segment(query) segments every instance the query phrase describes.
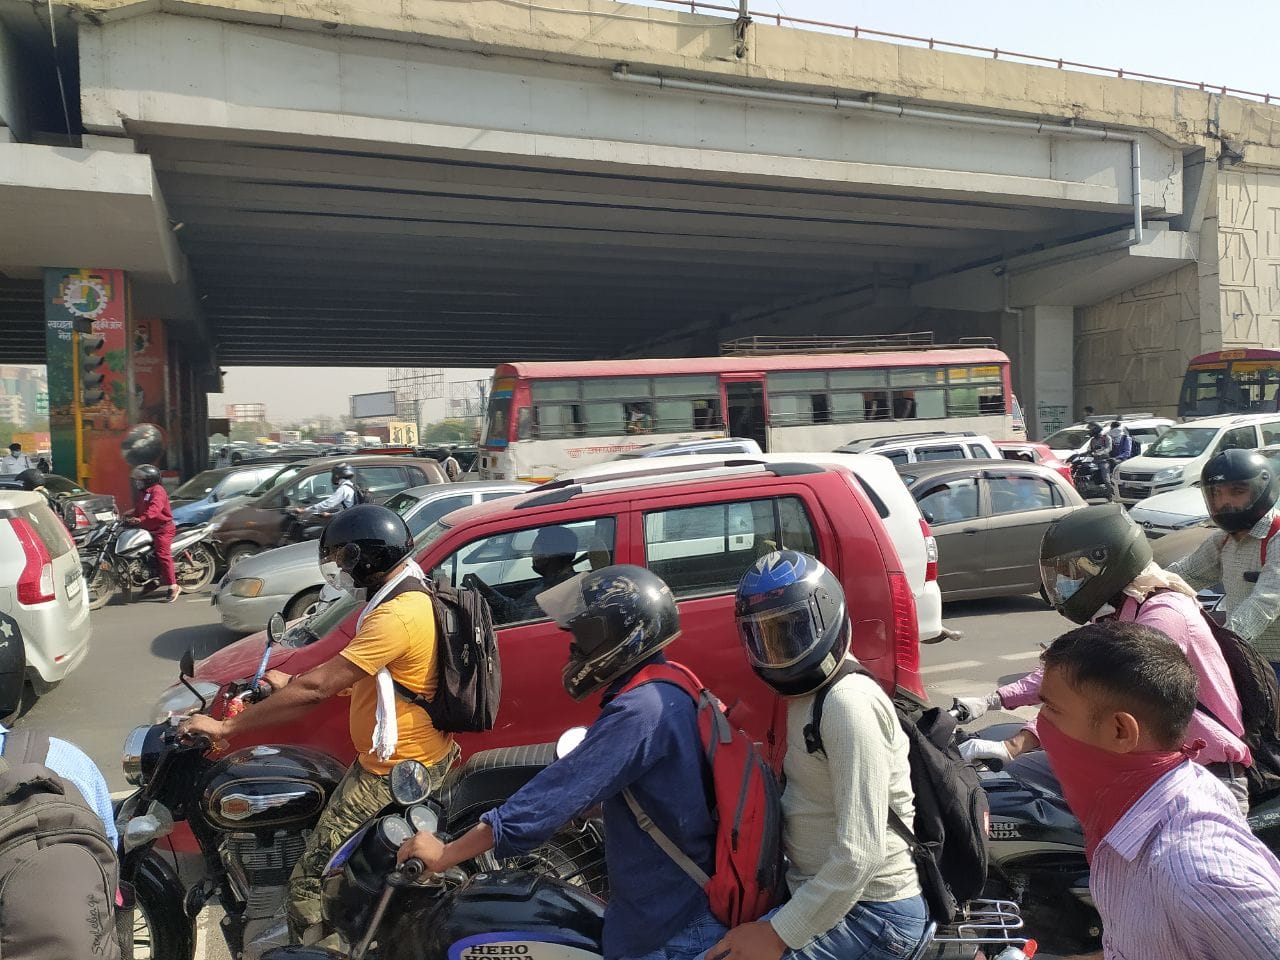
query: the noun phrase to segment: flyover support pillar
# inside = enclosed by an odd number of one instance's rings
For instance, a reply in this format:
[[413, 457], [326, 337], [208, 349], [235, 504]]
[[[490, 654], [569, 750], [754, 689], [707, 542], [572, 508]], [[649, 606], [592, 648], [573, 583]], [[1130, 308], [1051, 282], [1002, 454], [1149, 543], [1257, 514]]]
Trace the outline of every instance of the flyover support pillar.
[[1029, 437], [1040, 439], [1072, 421], [1074, 402], [1073, 352], [1074, 342], [1074, 308], [1070, 306], [1031, 306], [1009, 312], [1002, 331], [1002, 341], [1013, 363], [1013, 386], [1024, 412]]

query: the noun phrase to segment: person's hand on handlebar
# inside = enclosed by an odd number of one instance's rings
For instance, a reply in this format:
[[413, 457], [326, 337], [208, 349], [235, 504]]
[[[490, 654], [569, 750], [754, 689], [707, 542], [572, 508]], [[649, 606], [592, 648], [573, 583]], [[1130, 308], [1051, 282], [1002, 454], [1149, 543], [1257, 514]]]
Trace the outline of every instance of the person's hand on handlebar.
[[225, 748], [227, 744], [224, 730], [225, 722], [220, 720], [216, 720], [204, 714], [196, 714], [182, 722], [178, 727], [177, 733], [180, 737], [187, 738], [198, 736], [205, 736], [219, 749]]
[[428, 832], [420, 832], [400, 846], [397, 855], [397, 866], [412, 858], [420, 860], [428, 871], [438, 873], [453, 865], [446, 862], [444, 858], [445, 844], [435, 835]]
[[259, 682], [266, 685], [267, 689], [261, 693], [264, 695], [282, 689], [291, 681], [292, 676], [280, 670], [271, 669], [264, 672]]
[[966, 715], [961, 722], [967, 722], [981, 718], [989, 709], [1000, 709], [1003, 705], [997, 693], [993, 693], [987, 697], [955, 697], [955, 703]]
[[959, 752], [965, 760], [971, 762], [975, 760], [998, 760], [1006, 763], [1011, 761], [1012, 756], [1005, 741], [984, 740], [975, 738], [961, 742], [959, 746]]

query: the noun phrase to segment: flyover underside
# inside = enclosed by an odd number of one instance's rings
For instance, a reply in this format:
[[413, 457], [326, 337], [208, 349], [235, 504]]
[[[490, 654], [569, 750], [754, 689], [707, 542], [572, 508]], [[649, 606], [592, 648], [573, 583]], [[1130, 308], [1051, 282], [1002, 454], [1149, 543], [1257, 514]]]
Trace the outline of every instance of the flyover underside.
[[724, 178], [663, 175], [661, 169], [578, 170], [502, 160], [485, 161], [231, 143], [144, 134], [138, 146], [150, 155], [195, 280], [220, 364], [384, 364], [393, 362], [488, 366], [511, 359], [612, 357], [656, 339], [727, 323], [735, 314], [773, 303], [877, 287], [906, 287], [925, 264], [1026, 246], [1049, 232], [1113, 227], [1125, 218], [973, 200], [964, 201]]

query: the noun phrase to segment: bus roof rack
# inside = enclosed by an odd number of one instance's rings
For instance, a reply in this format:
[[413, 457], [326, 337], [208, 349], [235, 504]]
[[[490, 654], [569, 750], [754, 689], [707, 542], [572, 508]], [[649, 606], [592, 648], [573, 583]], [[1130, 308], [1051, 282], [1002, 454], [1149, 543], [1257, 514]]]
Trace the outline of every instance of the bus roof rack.
[[961, 337], [954, 343], [936, 343], [932, 331], [878, 335], [829, 337], [819, 336], [790, 337], [780, 336], [756, 336], [736, 338], [721, 343], [721, 356], [753, 356], [801, 354], [885, 352], [957, 348], [997, 348], [997, 342], [992, 337]]

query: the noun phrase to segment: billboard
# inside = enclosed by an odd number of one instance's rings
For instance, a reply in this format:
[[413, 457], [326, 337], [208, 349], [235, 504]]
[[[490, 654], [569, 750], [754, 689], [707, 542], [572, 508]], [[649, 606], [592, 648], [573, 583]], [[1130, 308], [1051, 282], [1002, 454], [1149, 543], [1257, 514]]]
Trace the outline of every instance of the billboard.
[[383, 391], [379, 392], [351, 395], [350, 400], [352, 418], [359, 419], [386, 417], [394, 417], [396, 413], [395, 391]]

